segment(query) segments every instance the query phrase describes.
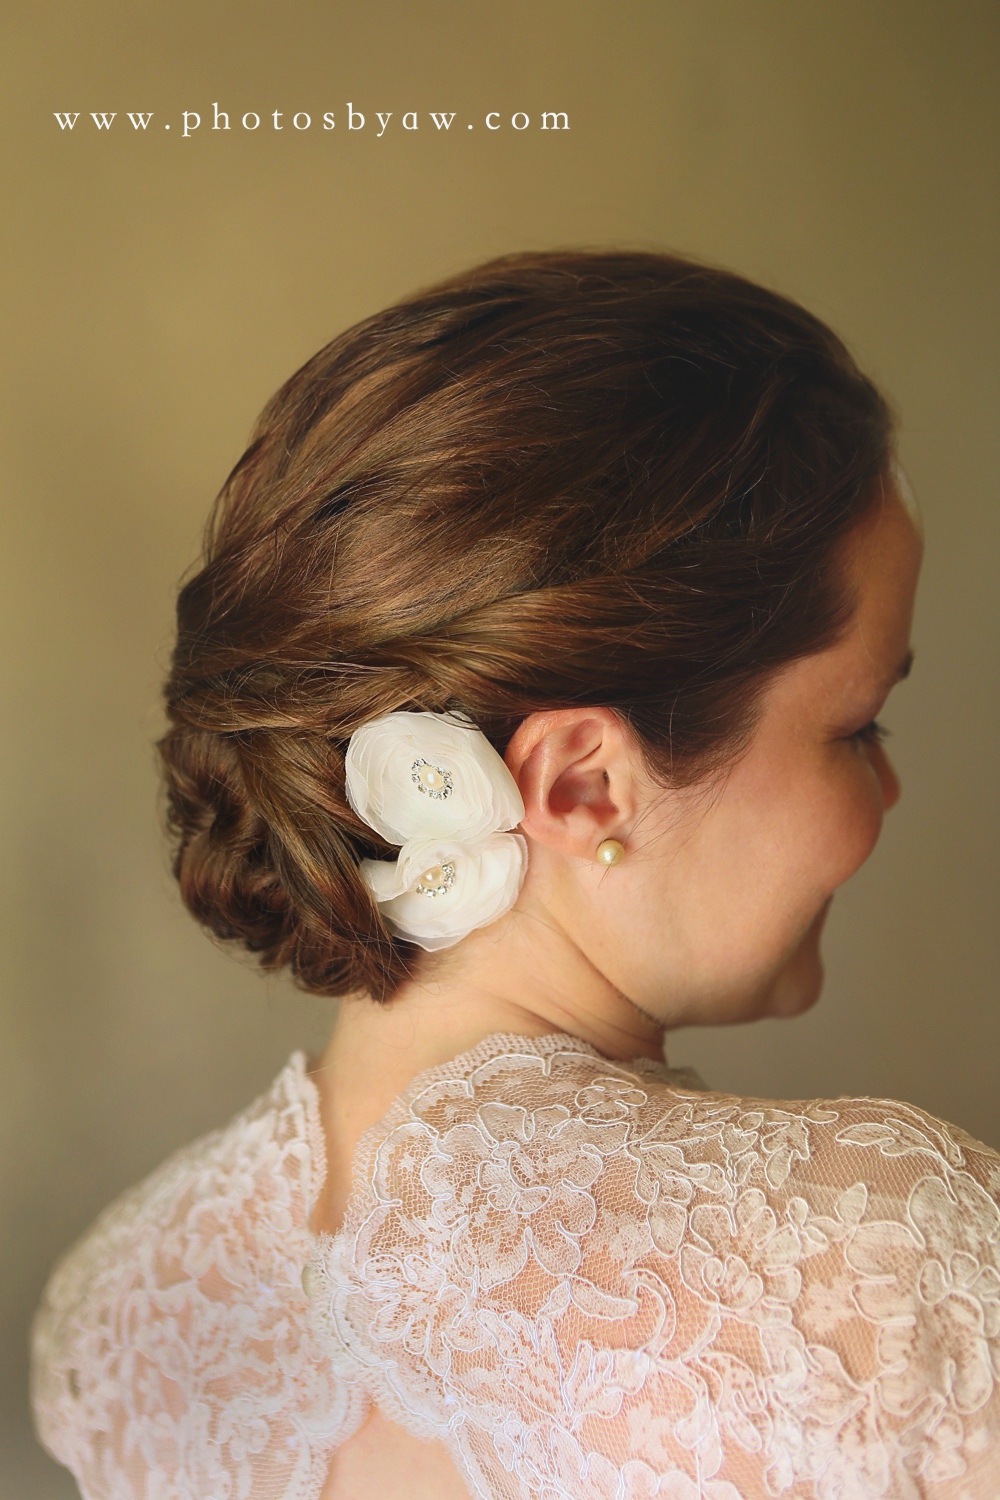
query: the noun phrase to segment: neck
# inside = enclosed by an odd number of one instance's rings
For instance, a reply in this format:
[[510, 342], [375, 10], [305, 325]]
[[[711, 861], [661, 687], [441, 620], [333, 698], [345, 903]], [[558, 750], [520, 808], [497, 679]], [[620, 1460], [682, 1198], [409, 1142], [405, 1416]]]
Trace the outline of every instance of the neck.
[[386, 1005], [377, 1004], [365, 995], [342, 1000], [335, 1026], [318, 1068], [329, 1124], [351, 1140], [380, 1118], [394, 1098], [417, 1073], [462, 1054], [490, 1035], [503, 1032], [531, 1036], [562, 1032], [581, 1038], [607, 1057], [628, 1061], [640, 1055], [662, 1061], [664, 1028], [613, 987], [547, 913], [522, 909], [467, 937], [454, 948], [426, 958]]

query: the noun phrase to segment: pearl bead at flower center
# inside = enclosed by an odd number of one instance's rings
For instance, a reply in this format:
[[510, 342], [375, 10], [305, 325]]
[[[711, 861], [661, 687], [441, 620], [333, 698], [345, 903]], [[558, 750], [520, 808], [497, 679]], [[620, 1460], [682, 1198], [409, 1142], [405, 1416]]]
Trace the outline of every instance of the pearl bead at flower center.
[[419, 757], [411, 766], [411, 778], [420, 793], [429, 797], [433, 800], [445, 800], [450, 796], [453, 786], [452, 774], [444, 767], [432, 764]]
[[421, 895], [434, 896], [444, 895], [454, 886], [457, 874], [455, 865], [451, 861], [430, 867], [421, 873], [415, 885], [415, 892]]

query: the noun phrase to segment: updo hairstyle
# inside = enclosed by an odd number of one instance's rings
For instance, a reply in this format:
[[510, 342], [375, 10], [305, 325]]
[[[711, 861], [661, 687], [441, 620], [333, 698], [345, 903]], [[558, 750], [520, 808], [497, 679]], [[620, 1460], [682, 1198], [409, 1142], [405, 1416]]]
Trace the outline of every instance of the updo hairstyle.
[[837, 563], [837, 542], [865, 515], [889, 458], [891, 424], [886, 404], [831, 330], [797, 304], [736, 275], [664, 254], [572, 252], [510, 255], [453, 278], [363, 321], [322, 348], [272, 398], [217, 500], [207, 532], [204, 562], [179, 593], [177, 641], [165, 695], [170, 727], [160, 743], [176, 874], [186, 906], [219, 938], [236, 941], [308, 990], [331, 995], [362, 991], [384, 1003], [412, 970], [420, 951], [390, 935], [357, 869], [361, 858], [396, 856], [349, 808], [343, 788], [347, 739], [367, 720], [398, 709], [463, 710], [502, 753], [521, 718], [533, 711], [585, 704], [613, 708], [632, 730], [651, 770], [664, 784], [691, 785], [727, 766], [750, 741], [762, 691], [777, 668], [835, 642], [855, 608]]

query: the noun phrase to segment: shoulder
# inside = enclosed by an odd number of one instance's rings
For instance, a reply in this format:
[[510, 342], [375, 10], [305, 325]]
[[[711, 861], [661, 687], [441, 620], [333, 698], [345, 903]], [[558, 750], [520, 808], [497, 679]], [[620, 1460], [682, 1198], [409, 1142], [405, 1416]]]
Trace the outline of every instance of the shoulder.
[[488, 1043], [456, 1063], [418, 1077], [359, 1146], [355, 1177], [366, 1189], [351, 1207], [365, 1215], [384, 1192], [391, 1200], [419, 1157], [421, 1182], [428, 1193], [448, 1195], [479, 1160], [491, 1182], [503, 1169], [529, 1171], [534, 1184], [554, 1187], [569, 1169], [575, 1184], [599, 1194], [634, 1182], [633, 1209], [641, 1214], [658, 1188], [684, 1180], [684, 1201], [734, 1202], [751, 1186], [778, 1204], [803, 1191], [812, 1197], [862, 1186], [873, 1203], [889, 1207], [929, 1176], [949, 1185], [951, 1193], [971, 1192], [973, 1183], [994, 1205], [1000, 1196], [1000, 1156], [959, 1128], [903, 1101], [869, 1098], [771, 1100], [710, 1092], [694, 1074], [641, 1059], [625, 1063], [609, 1061], [575, 1039], [546, 1036], [501, 1049]]
[[116, 1198], [59, 1261], [46, 1288], [42, 1311], [72, 1310], [74, 1317], [87, 1313], [89, 1299], [102, 1288], [109, 1292], [138, 1284], [153, 1285], [166, 1263], [193, 1274], [198, 1267], [194, 1247], [211, 1244], [220, 1250], [219, 1236], [234, 1232], [251, 1211], [262, 1230], [256, 1240], [244, 1243], [244, 1263], [300, 1218], [315, 1172], [305, 1093], [297, 1084], [301, 1064], [296, 1057], [259, 1098], [224, 1125], [177, 1150], [142, 1180]]
[[[226, 1125], [183, 1148], [109, 1206], [55, 1267], [35, 1318], [32, 1334], [32, 1399], [39, 1436], [52, 1453], [98, 1493], [119, 1493], [111, 1481], [123, 1454], [154, 1442], [169, 1450], [167, 1411], [210, 1409], [225, 1403], [226, 1384], [254, 1339], [258, 1358], [287, 1335], [289, 1308], [305, 1307], [300, 1270], [308, 1254], [307, 1219], [322, 1161], [302, 1079], [302, 1060], [296, 1055], [267, 1091]], [[301, 1358], [295, 1350], [280, 1350], [287, 1371]]]
[[[543, 1038], [419, 1078], [362, 1146], [357, 1193], [326, 1267], [323, 1297], [339, 1358], [347, 1347], [381, 1382], [384, 1409], [429, 1436], [436, 1410], [462, 1409], [461, 1439], [467, 1472], [489, 1451], [554, 1495], [579, 1495], [595, 1473], [654, 1492], [657, 1475], [718, 1475], [719, 1494], [776, 1492], [829, 1471], [828, 1493], [890, 1495], [913, 1474], [944, 1481], [988, 1461], [1000, 1428], [1000, 1158], [964, 1133], [912, 1106], [888, 1099], [762, 1100], [711, 1093], [651, 1062], [611, 1063], [572, 1041]], [[626, 1477], [615, 1454], [632, 1454]]]

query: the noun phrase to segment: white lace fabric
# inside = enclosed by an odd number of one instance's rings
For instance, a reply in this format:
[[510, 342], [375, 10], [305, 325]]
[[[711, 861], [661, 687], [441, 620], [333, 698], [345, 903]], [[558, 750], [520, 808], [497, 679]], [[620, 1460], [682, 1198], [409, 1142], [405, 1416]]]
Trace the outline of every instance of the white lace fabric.
[[705, 1092], [695, 1078], [643, 1059], [615, 1064], [575, 1037], [498, 1035], [414, 1080], [358, 1145], [346, 1218], [337, 1234], [313, 1236], [306, 1226], [326, 1173], [317, 1093], [297, 1052], [266, 1094], [224, 1128], [184, 1149], [110, 1207], [53, 1272], [33, 1333], [33, 1403], [41, 1442], [74, 1473], [86, 1500], [318, 1500], [334, 1450], [360, 1426], [372, 1402], [415, 1435], [442, 1440], [478, 1500], [880, 1500], [997, 1500], [1000, 1495], [1000, 1157], [959, 1130], [903, 1103], [866, 1099], [776, 1103]]

